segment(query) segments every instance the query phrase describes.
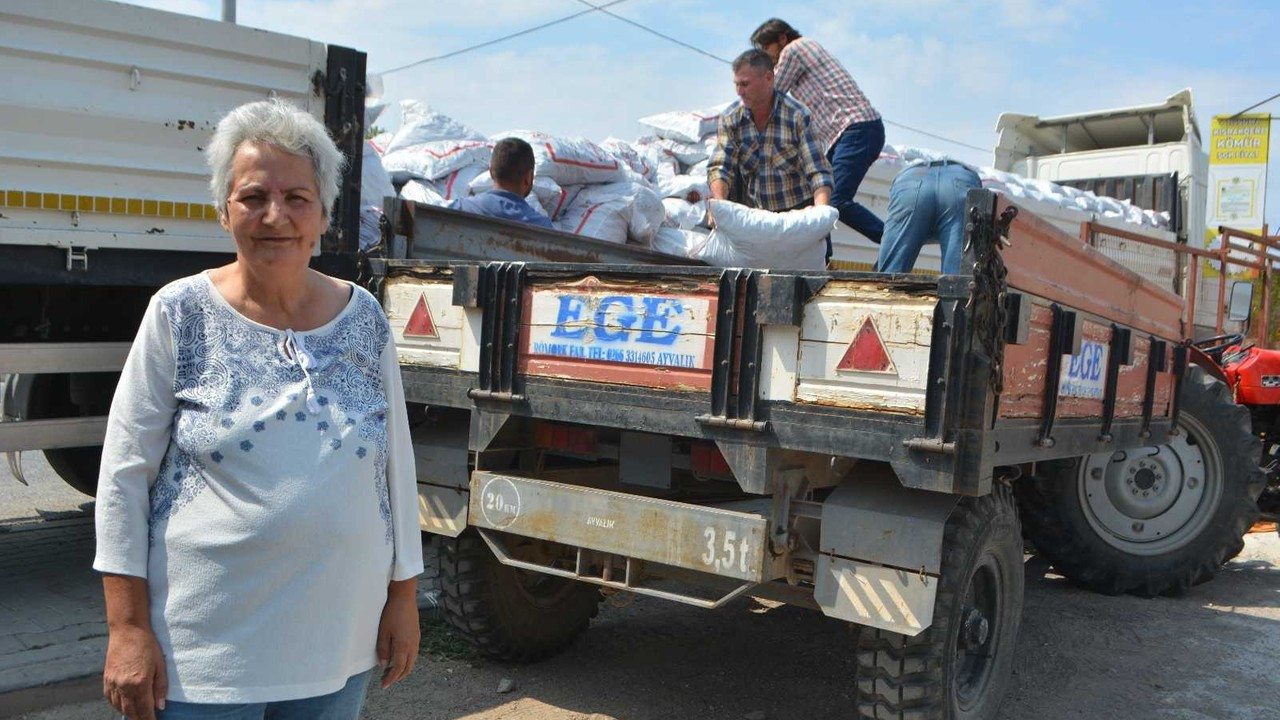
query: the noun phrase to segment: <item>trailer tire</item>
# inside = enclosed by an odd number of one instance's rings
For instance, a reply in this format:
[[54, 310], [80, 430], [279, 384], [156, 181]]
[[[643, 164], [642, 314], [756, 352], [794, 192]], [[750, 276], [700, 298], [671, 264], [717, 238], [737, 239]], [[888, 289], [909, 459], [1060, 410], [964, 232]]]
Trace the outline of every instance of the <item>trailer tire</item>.
[[994, 717], [1011, 684], [1014, 650], [1022, 612], [1024, 580], [1022, 542], [1015, 502], [1008, 486], [999, 483], [989, 496], [963, 498], [948, 520], [944, 537], [941, 572], [931, 625], [915, 637], [867, 627], [858, 635], [857, 717], [880, 720], [977, 720]]
[[1178, 433], [1166, 444], [1140, 454], [1133, 452], [1102, 453], [1069, 460], [1042, 464], [1035, 475], [1016, 483], [1017, 495], [1027, 537], [1058, 572], [1080, 586], [1105, 594], [1131, 593], [1142, 596], [1176, 595], [1212, 578], [1220, 567], [1243, 549], [1243, 536], [1258, 516], [1257, 499], [1267, 480], [1259, 465], [1260, 441], [1252, 434], [1248, 409], [1233, 402], [1228, 386], [1192, 364], [1183, 380]]
[[601, 595], [594, 585], [516, 569], [502, 564], [473, 529], [456, 538], [440, 537], [439, 548], [441, 597], [445, 619], [483, 654], [498, 661], [531, 662], [557, 653], [568, 647], [586, 628], [597, 612]]

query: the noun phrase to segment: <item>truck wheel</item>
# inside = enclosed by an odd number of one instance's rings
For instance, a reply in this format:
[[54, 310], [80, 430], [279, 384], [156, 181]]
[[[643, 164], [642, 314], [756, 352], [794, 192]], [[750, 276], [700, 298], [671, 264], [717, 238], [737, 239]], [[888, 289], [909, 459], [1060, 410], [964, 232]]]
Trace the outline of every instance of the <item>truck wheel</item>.
[[981, 498], [963, 498], [948, 520], [944, 538], [941, 573], [931, 626], [915, 637], [864, 627], [858, 639], [858, 711], [861, 718], [912, 720], [977, 720], [994, 717], [1011, 683], [1014, 647], [1022, 613], [1024, 578], [1022, 544], [1018, 515], [1010, 488], [999, 484], [992, 493]]
[[1178, 435], [1159, 447], [1098, 454], [1043, 465], [1037, 475], [1017, 483], [1017, 493], [1028, 538], [1061, 574], [1085, 588], [1108, 594], [1132, 593], [1143, 596], [1175, 595], [1213, 577], [1220, 566], [1240, 552], [1245, 534], [1258, 515], [1256, 501], [1266, 481], [1259, 464], [1260, 442], [1251, 432], [1248, 410], [1234, 403], [1226, 385], [1192, 364], [1183, 381]]
[[[107, 414], [119, 373], [94, 373], [74, 376], [67, 374], [42, 374], [34, 376], [26, 419], [45, 419]], [[70, 486], [89, 496], [96, 496], [102, 449], [99, 445], [44, 450], [43, 453], [52, 470]], [[89, 406], [84, 406], [75, 402], [76, 392]], [[73, 382], [79, 384], [73, 392]]]
[[[589, 584], [517, 569], [501, 564], [481, 538], [471, 529], [456, 538], [440, 537], [441, 583], [445, 619], [486, 656], [504, 661], [529, 662], [563, 651], [585, 628], [596, 614], [601, 596], [597, 588]], [[520, 555], [535, 555], [539, 550], [540, 541], [530, 541], [518, 551]]]
[[53, 471], [74, 489], [88, 496], [95, 496], [100, 468], [102, 447], [88, 447], [66, 448], [43, 451], [45, 458]]

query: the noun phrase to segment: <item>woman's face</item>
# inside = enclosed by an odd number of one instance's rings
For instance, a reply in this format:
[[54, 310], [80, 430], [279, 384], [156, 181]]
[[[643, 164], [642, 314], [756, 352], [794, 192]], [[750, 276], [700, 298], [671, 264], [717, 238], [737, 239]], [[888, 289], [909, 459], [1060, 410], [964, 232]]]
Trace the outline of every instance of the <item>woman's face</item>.
[[328, 227], [310, 158], [289, 153], [267, 144], [245, 142], [238, 147], [233, 159], [227, 209], [221, 224], [234, 238], [240, 260], [254, 267], [278, 269], [298, 269], [306, 266], [317, 242]]

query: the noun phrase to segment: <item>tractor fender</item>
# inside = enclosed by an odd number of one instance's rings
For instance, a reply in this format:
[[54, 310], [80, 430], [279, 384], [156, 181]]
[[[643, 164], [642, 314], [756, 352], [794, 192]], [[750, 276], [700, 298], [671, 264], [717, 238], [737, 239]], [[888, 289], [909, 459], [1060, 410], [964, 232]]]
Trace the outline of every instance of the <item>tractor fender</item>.
[[1209, 356], [1193, 345], [1188, 345], [1188, 362], [1202, 367], [1206, 373], [1220, 380], [1230, 388], [1231, 384], [1223, 368]]

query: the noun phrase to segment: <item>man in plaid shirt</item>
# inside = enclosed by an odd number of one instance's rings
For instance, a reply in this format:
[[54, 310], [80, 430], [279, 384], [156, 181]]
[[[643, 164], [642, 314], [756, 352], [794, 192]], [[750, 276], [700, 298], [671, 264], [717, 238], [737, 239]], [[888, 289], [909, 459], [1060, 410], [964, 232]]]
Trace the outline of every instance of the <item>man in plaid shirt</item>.
[[884, 222], [854, 199], [858, 187], [884, 146], [885, 137], [883, 121], [846, 69], [817, 42], [803, 37], [785, 21], [775, 18], [765, 22], [752, 35], [751, 44], [767, 53], [775, 62], [775, 89], [788, 93], [805, 105], [813, 119], [813, 129], [833, 170], [834, 184], [831, 203], [840, 210], [840, 220], [875, 243], [880, 243], [884, 230]]
[[722, 114], [719, 121], [717, 144], [709, 163], [708, 178], [713, 196], [776, 212], [807, 206], [829, 204], [831, 177], [826, 159], [810, 128], [810, 116], [799, 103], [773, 89], [772, 59], [756, 48], [745, 52], [733, 62], [735, 86], [740, 100]]

